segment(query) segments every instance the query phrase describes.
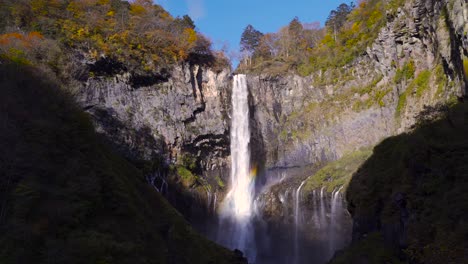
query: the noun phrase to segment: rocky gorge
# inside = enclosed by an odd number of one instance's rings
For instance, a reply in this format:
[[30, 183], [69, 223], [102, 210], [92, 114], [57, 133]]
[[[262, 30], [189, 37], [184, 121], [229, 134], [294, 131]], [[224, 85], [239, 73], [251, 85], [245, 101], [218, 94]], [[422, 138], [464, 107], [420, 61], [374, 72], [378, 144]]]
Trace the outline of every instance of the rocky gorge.
[[[427, 108], [464, 99], [468, 90], [468, 4], [462, 0], [416, 0], [407, 2], [394, 13], [386, 13], [388, 22], [380, 31], [377, 38], [364, 54], [344, 67], [317, 71], [306, 77], [291, 72], [280, 75], [265, 72], [246, 74], [249, 93], [252, 165], [257, 171], [256, 190], [258, 194], [259, 213], [268, 224], [291, 228], [295, 220], [294, 202], [298, 202], [304, 219], [313, 220], [317, 202], [327, 203], [326, 218], [331, 218], [331, 203], [337, 196], [341, 207], [351, 206], [344, 199], [349, 178], [358, 168], [346, 172], [346, 180], [340, 174], [337, 178], [326, 177], [320, 183], [312, 182], [315, 174], [325, 166], [361, 152], [367, 152], [384, 139], [413, 129], [418, 120], [417, 116]], [[230, 132], [232, 77], [232, 69], [213, 70], [209, 66], [186, 63], [178, 65], [156, 76], [143, 76], [125, 71], [109, 74], [101, 74], [95, 64], [84, 65], [96, 74], [81, 84], [74, 96], [83, 109], [91, 114], [97, 131], [105, 136], [117, 150], [133, 161], [153, 164], [147, 172], [147, 179], [161, 192], [190, 220], [206, 233], [210, 233], [203, 221], [208, 215], [214, 216], [227, 191], [230, 168]], [[379, 229], [352, 209], [350, 215], [343, 209], [341, 236], [349, 236], [344, 244]], [[314, 242], [315, 226], [307, 223], [302, 231], [309, 235]], [[397, 247], [406, 244], [399, 240]], [[300, 186], [305, 181], [302, 193]], [[326, 198], [316, 200], [319, 195]], [[394, 236], [390, 230], [386, 235]]]

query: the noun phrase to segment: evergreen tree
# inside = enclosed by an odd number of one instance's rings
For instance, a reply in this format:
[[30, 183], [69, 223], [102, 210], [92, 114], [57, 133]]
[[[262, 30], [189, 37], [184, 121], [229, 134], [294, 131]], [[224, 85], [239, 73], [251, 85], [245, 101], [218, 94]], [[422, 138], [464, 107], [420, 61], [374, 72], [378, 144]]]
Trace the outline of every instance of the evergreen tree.
[[304, 29], [302, 23], [300, 22], [298, 17], [295, 17], [289, 24], [288, 29], [291, 45], [290, 45], [293, 55], [296, 55], [300, 49], [305, 49], [304, 32], [303, 33]]
[[303, 26], [300, 22], [297, 16], [289, 23], [289, 33], [292, 38], [296, 40], [300, 38], [302, 34], [303, 30]]
[[182, 19], [182, 20], [186, 26], [187, 27], [192, 28], [190, 29], [195, 29], [195, 27], [196, 27], [194, 22], [191, 18], [190, 16], [186, 15], [184, 15]]
[[336, 42], [336, 38], [338, 31], [342, 28], [346, 21], [348, 16], [354, 8], [354, 4], [351, 2], [349, 5], [344, 3], [339, 6], [336, 10], [332, 10], [326, 21], [325, 25], [333, 34], [335, 40]]
[[245, 54], [246, 58], [250, 65], [252, 55], [255, 51], [258, 46], [263, 35], [264, 34], [257, 30], [250, 24], [244, 29], [244, 32], [242, 33], [240, 42], [241, 52]]

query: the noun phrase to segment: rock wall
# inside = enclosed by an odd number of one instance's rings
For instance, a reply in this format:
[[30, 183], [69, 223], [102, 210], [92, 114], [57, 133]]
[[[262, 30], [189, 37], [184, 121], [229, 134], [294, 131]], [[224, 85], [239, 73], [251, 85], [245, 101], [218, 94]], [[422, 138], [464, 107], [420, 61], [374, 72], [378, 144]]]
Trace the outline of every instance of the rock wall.
[[[255, 118], [259, 124], [259, 128], [263, 137], [266, 156], [266, 169], [299, 167], [337, 159], [347, 152], [355, 150], [361, 147], [374, 144], [391, 133], [394, 126], [393, 114], [391, 107], [371, 108], [358, 112], [354, 112], [351, 107], [327, 105], [336, 103], [330, 100], [334, 95], [335, 87], [329, 86], [318, 87], [313, 85], [313, 77], [304, 78], [292, 75], [280, 78], [272, 78], [268, 76], [253, 76], [249, 78], [249, 84], [253, 95], [256, 112]], [[352, 88], [347, 85], [336, 89], [348, 90]]]
[[[371, 47], [353, 63], [342, 68], [316, 72], [306, 77], [294, 75], [276, 76], [265, 74], [249, 76], [248, 83], [252, 98], [252, 107], [257, 125], [253, 132], [253, 136], [260, 134], [265, 155], [263, 177], [268, 186], [257, 202], [261, 205], [261, 214], [272, 225], [290, 226], [294, 221], [293, 211], [283, 209], [292, 207], [292, 199], [287, 203], [288, 189], [292, 194], [306, 177], [313, 176], [315, 167], [363, 148], [371, 147], [388, 137], [412, 129], [419, 119], [418, 114], [427, 107], [462, 100], [467, 94], [467, 54], [468, 11], [466, 1], [429, 1], [409, 1], [394, 14], [387, 14], [388, 23], [381, 31]], [[309, 200], [319, 189], [310, 193], [302, 192], [305, 201], [300, 205], [304, 216], [314, 211], [316, 205]], [[352, 215], [355, 224], [353, 230], [354, 237], [368, 229], [359, 215]], [[307, 235], [312, 241], [318, 232], [308, 225]], [[342, 227], [350, 230], [351, 222], [343, 217]], [[279, 169], [286, 177], [273, 179]], [[324, 199], [331, 199], [333, 194], [327, 193]]]
[[229, 71], [217, 73], [198, 66], [181, 65], [174, 68], [170, 73], [170, 77], [147, 86], [139, 87], [132, 83], [132, 74], [126, 73], [110, 77], [97, 77], [89, 79], [76, 96], [78, 100], [87, 111], [92, 114], [96, 121], [99, 131], [107, 135], [114, 142], [124, 148], [128, 157], [139, 159], [151, 159], [157, 156], [164, 156], [168, 162], [176, 163], [185, 151], [200, 159], [200, 167], [205, 170], [211, 170], [227, 165], [225, 159], [229, 152], [226, 146], [228, 140], [229, 122], [226, 117], [230, 107], [229, 94], [230, 90]]
[[248, 83], [253, 99], [253, 107], [265, 150], [267, 169], [303, 166], [340, 158], [345, 153], [354, 151], [362, 147], [373, 146], [384, 138], [409, 129], [417, 122], [417, 114], [427, 106], [450, 101], [466, 95], [467, 85], [463, 60], [467, 60], [468, 43], [467, 36], [467, 3], [463, 1], [409, 1], [394, 14], [387, 14], [388, 23], [381, 31], [378, 37], [362, 56], [352, 64], [344, 67], [315, 73], [307, 77], [303, 77], [292, 74], [284, 76], [273, 76], [266, 74], [248, 77]]
[[[259, 168], [262, 176], [259, 187], [269, 181], [269, 171], [310, 166], [338, 159], [347, 153], [376, 144], [385, 138], [411, 128], [417, 120], [416, 115], [427, 106], [460, 98], [467, 93], [466, 69], [468, 54], [467, 24], [468, 14], [466, 1], [417, 0], [408, 2], [396, 12], [387, 14], [388, 22], [372, 45], [353, 63], [344, 67], [315, 72], [311, 76], [303, 77], [286, 72], [282, 77], [265, 74], [247, 76], [250, 93], [252, 142], [252, 164]], [[81, 105], [94, 117], [97, 129], [113, 142], [115, 146], [132, 159], [150, 160], [163, 158], [167, 165], [183, 163], [187, 158], [195, 162], [195, 171], [207, 184], [196, 193], [205, 193], [200, 199], [210, 207], [216, 207], [216, 203], [222, 200], [229, 177], [230, 71], [226, 70], [216, 73], [209, 69], [195, 65], [179, 65], [160, 76], [146, 77], [123, 72], [110, 76], [99, 76], [88, 79], [76, 96]]]
[[[156, 181], [161, 180], [161, 174], [169, 184], [169, 200], [185, 214], [189, 216], [198, 209], [193, 209], [193, 202], [211, 207], [217, 191], [224, 192], [223, 184], [229, 178], [229, 127], [230, 91], [231, 83], [229, 69], [217, 73], [207, 67], [186, 64], [177, 66], [158, 77], [139, 76], [128, 72], [123, 72], [109, 76], [102, 75], [88, 79], [79, 90], [76, 95], [77, 100], [93, 117], [97, 131], [104, 135], [113, 145], [129, 159], [134, 160], [156, 161], [162, 165], [162, 170], [155, 171]], [[183, 170], [187, 175], [178, 175], [178, 169], [167, 169], [174, 165], [184, 166], [191, 171]], [[158, 183], [162, 188], [163, 183]]]

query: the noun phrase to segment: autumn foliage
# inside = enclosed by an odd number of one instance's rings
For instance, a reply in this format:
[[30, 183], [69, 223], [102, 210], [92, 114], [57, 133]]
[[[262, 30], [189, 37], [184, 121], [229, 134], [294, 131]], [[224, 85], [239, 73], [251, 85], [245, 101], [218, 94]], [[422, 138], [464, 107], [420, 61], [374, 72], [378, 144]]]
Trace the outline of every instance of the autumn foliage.
[[[130, 2], [119, 0], [0, 0], [0, 13], [8, 18], [5, 23], [0, 24], [0, 30], [7, 33], [0, 38], [0, 45], [4, 46], [13, 41], [22, 41], [26, 48], [33, 38], [48, 38], [58, 40], [61, 45], [78, 50], [83, 51], [90, 60], [105, 57], [111, 57], [132, 67], [147, 71], [157, 70], [163, 67], [195, 57], [200, 50], [200, 46], [204, 46], [202, 50], [211, 52], [210, 41], [200, 34], [196, 32], [194, 23], [188, 16], [174, 18], [160, 6], [155, 4], [150, 0], [136, 0]], [[18, 28], [23, 32], [33, 32], [25, 34], [18, 32]]]
[[46, 39], [41, 33], [35, 31], [28, 33], [20, 33], [16, 32], [10, 33], [0, 34], [0, 58], [8, 59], [21, 64], [31, 64], [32, 61], [41, 60], [46, 62], [50, 60], [54, 50], [57, 47], [51, 41]]
[[376, 38], [380, 29], [387, 21], [387, 14], [390, 14], [405, 2], [401, 0], [391, 0], [387, 1], [377, 0], [363, 0], [358, 2], [357, 7], [353, 4], [342, 4], [330, 13], [324, 27], [320, 27], [319, 23], [301, 23], [298, 18], [294, 18], [289, 24], [275, 33], [261, 34], [258, 47], [253, 52], [253, 58], [251, 62], [240, 65], [241, 70], [250, 71], [266, 71], [274, 74], [273, 67], [279, 68], [283, 71], [294, 70], [303, 75], [307, 75], [315, 71], [343, 66], [364, 53], [366, 49]]
[[31, 32], [27, 34], [23, 34], [15, 32], [13, 33], [8, 33], [0, 35], [0, 45], [2, 46], [6, 46], [12, 43], [13, 42], [19, 42], [24, 46], [27, 48], [31, 48], [35, 41], [40, 40], [44, 38], [42, 34], [38, 32]]

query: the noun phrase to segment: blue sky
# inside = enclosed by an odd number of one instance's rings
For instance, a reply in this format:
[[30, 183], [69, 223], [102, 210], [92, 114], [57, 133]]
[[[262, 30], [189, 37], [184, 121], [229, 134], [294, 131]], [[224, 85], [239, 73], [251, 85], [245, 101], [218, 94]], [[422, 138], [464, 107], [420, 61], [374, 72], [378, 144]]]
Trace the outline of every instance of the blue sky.
[[286, 25], [297, 15], [302, 23], [308, 23], [318, 21], [323, 25], [330, 11], [343, 2], [348, 3], [351, 1], [345, 0], [239, 0], [155, 0], [155, 2], [161, 5], [175, 17], [187, 14], [191, 16], [197, 26], [198, 31], [209, 37], [213, 42], [215, 48], [220, 49], [224, 43], [228, 43], [230, 50], [238, 50], [239, 42], [242, 32], [247, 25], [251, 24], [257, 29], [264, 33], [278, 31], [281, 27]]

